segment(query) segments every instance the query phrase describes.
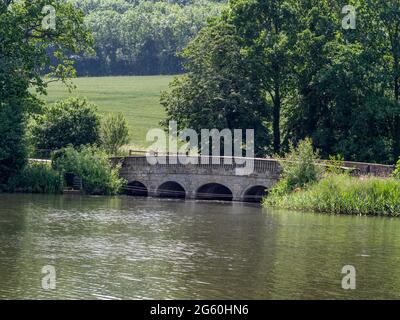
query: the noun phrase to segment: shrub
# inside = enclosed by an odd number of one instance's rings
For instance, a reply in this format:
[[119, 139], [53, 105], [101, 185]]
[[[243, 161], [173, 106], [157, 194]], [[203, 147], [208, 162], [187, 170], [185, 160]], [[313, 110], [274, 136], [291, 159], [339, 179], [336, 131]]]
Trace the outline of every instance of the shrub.
[[96, 106], [78, 98], [68, 98], [44, 109], [44, 113], [37, 117], [31, 126], [31, 135], [34, 143], [37, 149], [46, 149], [55, 150], [60, 149], [69, 145], [76, 147], [87, 144], [95, 144], [99, 142], [100, 123], [100, 119], [96, 112], [97, 110]]
[[111, 114], [104, 119], [101, 126], [101, 142], [104, 149], [111, 155], [116, 155], [121, 147], [129, 142], [129, 131], [126, 119], [124, 117], [121, 113], [116, 114]]
[[26, 192], [31, 193], [45, 193], [54, 194], [61, 193], [63, 189], [63, 179], [61, 174], [52, 168], [50, 164], [44, 163], [31, 162], [23, 169], [21, 173], [10, 182], [10, 191]]
[[334, 156], [329, 156], [329, 160], [327, 162], [328, 167], [327, 168], [327, 173], [336, 174], [341, 174], [345, 172], [343, 168], [344, 166], [344, 157], [341, 155], [338, 155]]
[[311, 139], [306, 139], [299, 142], [299, 143], [296, 149], [292, 144], [288, 153], [282, 158], [278, 159], [279, 162], [282, 168], [282, 179], [270, 192], [277, 195], [287, 193], [299, 188], [303, 188], [315, 182], [319, 179], [323, 172], [322, 166], [318, 165], [318, 152], [314, 152]]
[[55, 154], [53, 158], [55, 168], [64, 174], [67, 173], [73, 173], [79, 176], [82, 180], [83, 191], [88, 194], [104, 194], [108, 195], [117, 194], [125, 183], [124, 179], [120, 178], [119, 175], [120, 166], [113, 167], [105, 151], [93, 146], [82, 146], [77, 150], [70, 146]]

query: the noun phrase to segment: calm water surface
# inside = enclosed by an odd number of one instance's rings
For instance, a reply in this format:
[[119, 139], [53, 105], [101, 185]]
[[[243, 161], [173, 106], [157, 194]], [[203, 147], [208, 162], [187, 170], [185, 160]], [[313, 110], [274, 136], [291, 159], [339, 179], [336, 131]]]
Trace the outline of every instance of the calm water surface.
[[[385, 298], [400, 298], [400, 219], [331, 216], [269, 210], [245, 204], [189, 201], [177, 201], [124, 197], [108, 197], [19, 195], [0, 194], [0, 298], [57, 299], [282, 299]], [[349, 292], [341, 289], [341, 270], [344, 265], [354, 265], [357, 271], [357, 289]], [[56, 267], [57, 283], [56, 290], [46, 291], [41, 288], [42, 268], [45, 264]]]

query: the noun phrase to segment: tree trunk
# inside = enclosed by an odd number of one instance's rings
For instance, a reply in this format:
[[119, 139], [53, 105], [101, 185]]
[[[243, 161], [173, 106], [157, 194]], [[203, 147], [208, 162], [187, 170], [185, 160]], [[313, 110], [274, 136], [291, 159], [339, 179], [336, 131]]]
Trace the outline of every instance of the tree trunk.
[[[396, 113], [395, 115], [394, 122], [393, 148], [393, 152], [395, 163], [399, 159], [400, 155], [400, 115]], [[400, 94], [399, 77], [396, 71], [396, 75], [394, 81], [394, 93], [397, 106], [397, 110], [398, 109], [400, 108]]]
[[273, 101], [274, 105], [273, 112], [273, 133], [274, 139], [273, 144], [275, 153], [280, 153], [281, 142], [280, 131], [280, 120], [281, 100], [281, 95], [279, 86], [277, 85], [275, 88], [274, 100]]

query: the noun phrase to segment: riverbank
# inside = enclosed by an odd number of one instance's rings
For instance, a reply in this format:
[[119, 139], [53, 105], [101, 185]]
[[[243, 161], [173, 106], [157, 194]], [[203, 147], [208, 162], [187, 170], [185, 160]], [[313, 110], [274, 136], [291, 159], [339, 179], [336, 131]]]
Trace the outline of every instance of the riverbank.
[[346, 174], [328, 174], [320, 180], [302, 189], [297, 189], [291, 192], [283, 194], [273, 193], [263, 200], [263, 207], [276, 207], [294, 210], [309, 211], [332, 214], [361, 215], [388, 216], [400, 216], [400, 180], [393, 178], [363, 177], [359, 178], [350, 176]]

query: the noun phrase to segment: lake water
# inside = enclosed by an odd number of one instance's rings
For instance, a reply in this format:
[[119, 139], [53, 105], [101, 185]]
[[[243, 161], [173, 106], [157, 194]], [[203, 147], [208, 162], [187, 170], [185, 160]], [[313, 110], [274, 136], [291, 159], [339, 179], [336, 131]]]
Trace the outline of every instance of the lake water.
[[[168, 200], [127, 197], [112, 197], [21, 195], [0, 194], [0, 299], [7, 299], [189, 299], [307, 299], [362, 298], [375, 299], [400, 297], [400, 219], [336, 216], [271, 210], [248, 204]], [[342, 267], [350, 264], [356, 268], [356, 290], [342, 290]], [[54, 266], [56, 273], [56, 290], [42, 289], [43, 266]]]

